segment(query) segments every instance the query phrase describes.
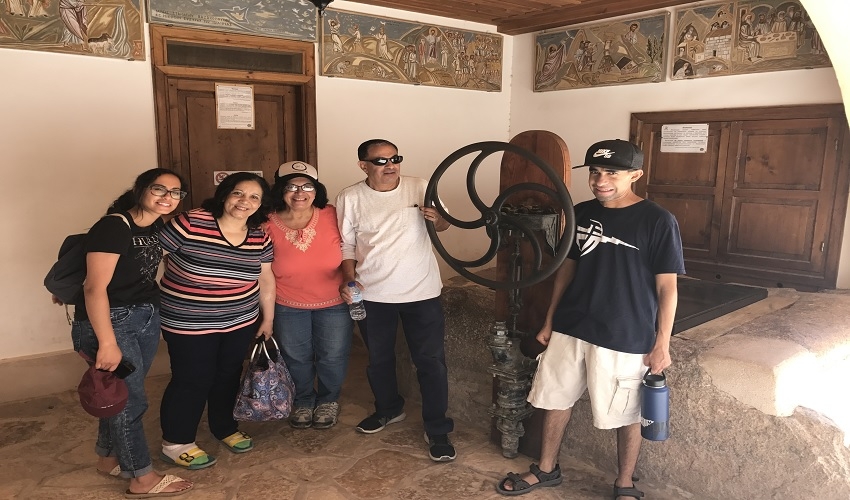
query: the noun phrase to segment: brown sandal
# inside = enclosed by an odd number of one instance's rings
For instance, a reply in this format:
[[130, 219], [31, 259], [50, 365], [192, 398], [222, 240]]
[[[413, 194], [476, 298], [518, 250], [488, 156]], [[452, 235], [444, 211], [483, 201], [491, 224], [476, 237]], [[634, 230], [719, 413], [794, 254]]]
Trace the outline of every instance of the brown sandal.
[[[500, 494], [508, 496], [515, 496], [524, 494], [540, 487], [549, 487], [561, 484], [563, 479], [558, 463], [552, 471], [548, 472], [543, 472], [537, 464], [532, 463], [529, 468], [530, 473], [538, 479], [538, 483], [530, 484], [518, 474], [511, 472], [497, 485], [496, 489]], [[505, 489], [506, 481], [511, 481], [512, 486], [511, 490]]]

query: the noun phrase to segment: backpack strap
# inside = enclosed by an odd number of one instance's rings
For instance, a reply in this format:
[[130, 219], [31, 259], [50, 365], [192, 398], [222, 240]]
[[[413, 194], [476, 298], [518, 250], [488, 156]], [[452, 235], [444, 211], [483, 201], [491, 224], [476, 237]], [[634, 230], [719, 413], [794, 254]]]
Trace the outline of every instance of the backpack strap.
[[[120, 217], [123, 222], [128, 226], [132, 234], [132, 227], [127, 218], [123, 213], [113, 213], [107, 215], [112, 216]], [[64, 303], [65, 312], [67, 321], [69, 325], [73, 325], [73, 319], [69, 309], [69, 304]]]
[[132, 228], [129, 222], [126, 217], [123, 213], [113, 213], [107, 215], [112, 216], [120, 217], [125, 224], [132, 230]]

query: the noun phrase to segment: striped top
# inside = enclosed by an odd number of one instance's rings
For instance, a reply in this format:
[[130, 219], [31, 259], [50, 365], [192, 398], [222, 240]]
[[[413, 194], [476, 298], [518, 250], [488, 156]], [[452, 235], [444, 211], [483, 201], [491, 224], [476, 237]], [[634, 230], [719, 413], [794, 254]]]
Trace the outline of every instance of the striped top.
[[207, 334], [233, 331], [251, 324], [259, 315], [259, 277], [262, 263], [270, 263], [273, 259], [273, 246], [261, 228], [249, 229], [244, 243], [234, 246], [222, 235], [217, 222], [210, 212], [202, 208], [183, 213], [172, 219], [161, 232], [159, 237], [163, 250], [168, 252], [165, 271], [161, 281], [161, 314], [162, 330], [177, 334]]

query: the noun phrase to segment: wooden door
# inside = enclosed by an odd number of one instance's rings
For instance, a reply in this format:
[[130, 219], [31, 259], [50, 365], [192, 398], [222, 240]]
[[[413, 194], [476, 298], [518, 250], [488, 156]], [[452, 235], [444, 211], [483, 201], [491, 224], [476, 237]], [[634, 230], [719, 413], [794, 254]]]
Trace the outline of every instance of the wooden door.
[[187, 206], [194, 207], [213, 195], [216, 185], [215, 172], [245, 170], [263, 172], [263, 176], [271, 182], [279, 165], [286, 161], [303, 158], [304, 148], [299, 143], [301, 132], [297, 117], [297, 89], [291, 85], [277, 84], [253, 84], [255, 112], [255, 126], [253, 130], [217, 129], [215, 95], [215, 84], [228, 82], [179, 78], [168, 79], [168, 93], [170, 129], [170, 163], [188, 177], [191, 198], [187, 199]]
[[[258, 171], [271, 183], [275, 170], [285, 161], [302, 160], [316, 165], [314, 46], [310, 43], [151, 25], [151, 35], [158, 146], [160, 166], [173, 169], [185, 177], [191, 186], [183, 208], [194, 208], [214, 193], [217, 183], [216, 172]], [[250, 85], [253, 91], [254, 129], [218, 128], [216, 109], [216, 83]]]
[[[637, 191], [668, 209], [677, 217], [681, 231], [688, 275], [701, 278], [773, 287], [789, 286], [803, 290], [835, 288], [848, 194], [850, 163], [847, 123], [840, 105], [804, 106], [635, 114], [632, 121], [632, 137], [644, 148], [646, 174], [636, 187]], [[661, 126], [679, 123], [709, 123], [708, 151], [703, 154], [660, 152]]]

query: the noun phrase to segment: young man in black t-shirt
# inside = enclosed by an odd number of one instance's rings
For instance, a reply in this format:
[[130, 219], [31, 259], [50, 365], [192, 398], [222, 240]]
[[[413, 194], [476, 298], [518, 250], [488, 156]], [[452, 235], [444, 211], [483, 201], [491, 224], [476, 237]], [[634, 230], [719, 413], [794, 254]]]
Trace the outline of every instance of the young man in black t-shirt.
[[684, 274], [682, 249], [677, 221], [667, 210], [634, 194], [632, 186], [643, 174], [643, 153], [631, 143], [619, 139], [595, 143], [587, 152], [584, 165], [590, 168], [589, 186], [595, 198], [575, 206], [577, 231], [575, 242], [567, 259], [556, 274], [551, 302], [544, 325], [535, 338], [548, 348], [541, 356], [528, 401], [545, 412], [540, 465], [532, 464], [529, 472], [522, 475], [511, 473], [496, 487], [499, 492], [508, 495], [522, 494], [542, 486], [552, 486], [562, 483], [558, 454], [572, 407], [585, 390], [589, 390], [594, 426], [601, 429], [617, 429], [619, 472], [614, 487], [615, 499], [643, 497], [632, 481], [640, 448], [640, 384], [647, 367], [654, 373], [660, 373], [671, 364], [669, 347], [677, 301], [677, 274]]

